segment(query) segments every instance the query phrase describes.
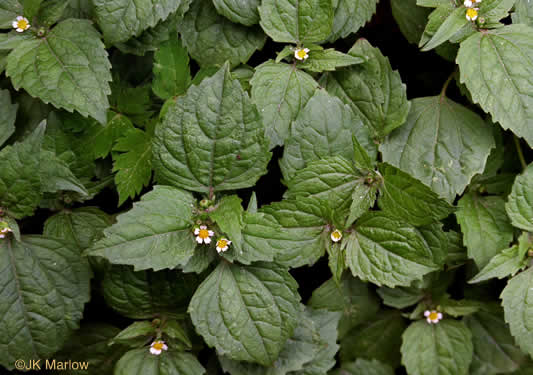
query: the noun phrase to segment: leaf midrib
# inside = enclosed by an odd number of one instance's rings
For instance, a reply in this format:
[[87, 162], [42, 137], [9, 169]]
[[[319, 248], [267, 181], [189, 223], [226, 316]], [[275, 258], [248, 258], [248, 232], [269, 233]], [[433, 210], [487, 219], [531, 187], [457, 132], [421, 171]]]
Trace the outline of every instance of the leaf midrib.
[[28, 329], [29, 335], [31, 339], [31, 344], [33, 351], [33, 353], [38, 354], [33, 337], [29, 329], [29, 325], [27, 316], [28, 314], [25, 303], [22, 300], [22, 292], [19, 277], [17, 271], [16, 262], [14, 258], [13, 249], [11, 245], [11, 240], [7, 240], [7, 245], [9, 256], [10, 263], [15, 281], [18, 297], [21, 301], [20, 300], [20, 305], [22, 309], [22, 314], [24, 318], [25, 327]]

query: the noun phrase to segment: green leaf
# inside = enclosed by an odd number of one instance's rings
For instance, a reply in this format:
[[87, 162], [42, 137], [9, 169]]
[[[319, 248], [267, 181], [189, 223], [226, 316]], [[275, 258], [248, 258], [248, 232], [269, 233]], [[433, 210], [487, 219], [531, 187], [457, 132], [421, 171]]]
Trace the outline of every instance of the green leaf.
[[20, 242], [21, 241], [21, 237], [20, 228], [16, 220], [8, 216], [3, 216], [0, 220], [1, 221], [5, 223], [7, 223], [7, 227], [10, 228], [15, 239]]
[[140, 336], [143, 341], [147, 339], [144, 336], [155, 335], [155, 328], [152, 324], [152, 322], [146, 321], [138, 321], [134, 322], [114, 336], [109, 345], [113, 345], [117, 343], [124, 344], [129, 344], [129, 342], [138, 342], [137, 340]]
[[383, 184], [380, 189], [380, 198], [378, 201], [380, 208], [397, 217], [400, 219], [404, 219], [415, 226], [426, 225], [445, 218], [453, 212], [453, 207], [442, 199], [427, 186], [422, 183], [408, 174], [393, 166], [384, 163], [380, 165], [379, 169], [383, 177]]
[[521, 175], [517, 176], [514, 182], [511, 193], [505, 206], [505, 209], [513, 225], [514, 226], [527, 231], [533, 231], [533, 204], [531, 203], [533, 199], [533, 164], [530, 164]]
[[340, 283], [343, 273], [346, 268], [345, 253], [341, 243], [334, 243], [331, 241], [327, 241], [325, 245], [326, 245], [326, 251], [328, 255], [328, 265], [332, 274], [333, 278], [336, 283]]
[[45, 128], [44, 122], [36, 128], [34, 132], [23, 141], [15, 144], [4, 147], [0, 152], [0, 204], [9, 215], [17, 219], [32, 215], [41, 198], [41, 180], [39, 171], [41, 158], [40, 156]]
[[[153, 105], [150, 95], [151, 93], [151, 89], [150, 85], [144, 85], [135, 87], [131, 87], [128, 83], [122, 81], [117, 77], [115, 77], [115, 81], [111, 83], [112, 93], [109, 99], [113, 111], [128, 118], [144, 127], [148, 127], [147, 123], [154, 112], [150, 110]], [[135, 72], [131, 75], [139, 74]]]
[[340, 370], [338, 370], [332, 374], [336, 375], [393, 375], [394, 371], [392, 367], [376, 360], [368, 360], [360, 358], [352, 363], [343, 363]]
[[167, 19], [171, 13], [175, 12], [181, 8], [187, 9], [192, 0], [114, 0], [111, 2], [104, 0], [92, 0], [97, 21], [104, 34], [105, 40], [111, 44], [126, 41], [131, 37], [140, 35], [145, 29], [155, 26], [159, 21]]
[[[429, 15], [423, 32], [419, 42], [419, 46], [423, 45], [429, 41], [433, 37], [437, 31], [453, 12], [455, 8], [451, 2], [445, 2], [445, 3], [438, 5], [435, 4], [436, 9], [432, 11]], [[416, 5], [425, 6], [420, 4], [419, 0]]]
[[[114, 366], [117, 361], [128, 349], [126, 346], [118, 345], [108, 346], [108, 342], [121, 330], [111, 325], [100, 323], [91, 323], [84, 325], [70, 337], [69, 342], [60, 352], [54, 354], [53, 358], [60, 362], [66, 361], [79, 362], [89, 362], [87, 370], [73, 370], [72, 374], [85, 375], [112, 375]], [[71, 375], [67, 370], [63, 372]]]
[[254, 74], [254, 68], [246, 64], [242, 64], [231, 70], [232, 78], [236, 79], [240, 82], [242, 89], [249, 93], [251, 88], [250, 82]]
[[178, 11], [172, 14], [165, 20], [160, 22], [154, 27], [146, 29], [142, 34], [135, 38], [130, 39], [124, 42], [114, 44], [124, 53], [140, 56], [145, 56], [146, 53], [152, 51], [157, 51], [160, 45], [174, 37], [176, 32], [177, 24], [182, 21], [184, 14], [188, 9], [188, 3], [182, 3], [187, 5], [187, 7], [183, 6], [178, 9]]
[[515, 4], [517, 0], [488, 0], [479, 5], [479, 11], [481, 16], [485, 17], [488, 24], [496, 24], [502, 19], [508, 16], [508, 14], [511, 9]]
[[380, 287], [377, 291], [378, 295], [382, 298], [384, 304], [387, 306], [393, 307], [397, 309], [403, 309], [410, 306], [414, 305], [424, 298], [424, 291], [414, 287], [395, 287], [397, 288]]
[[242, 223], [242, 230], [237, 229], [235, 225], [235, 231], [237, 235], [242, 234], [242, 242], [239, 248], [231, 248], [228, 252], [224, 253], [224, 258], [231, 261], [237, 261], [243, 264], [249, 264], [256, 261], [273, 261], [279, 250], [273, 247], [275, 242], [274, 238], [278, 237], [281, 226], [271, 216], [255, 212], [246, 212], [242, 213], [242, 219], [235, 214], [240, 214], [238, 210], [232, 214], [233, 220], [237, 221]]
[[509, 281], [501, 294], [502, 304], [505, 315], [505, 320], [509, 325], [511, 333], [522, 350], [530, 355], [533, 355], [533, 327], [531, 323], [533, 314], [533, 294], [529, 292], [533, 286], [533, 268], [530, 268], [525, 271], [518, 274]]
[[[51, 26], [60, 20], [65, 12], [71, 1], [57, 0], [47, 0], [39, 10], [37, 17], [41, 23], [47, 26]], [[69, 18], [68, 16], [64, 18]]]
[[121, 114], [109, 111], [107, 115], [108, 120], [106, 125], [104, 126], [95, 121], [89, 120], [87, 122], [87, 127], [82, 135], [83, 139], [83, 146], [85, 150], [88, 148], [94, 159], [99, 158], [105, 158], [112, 150], [115, 143], [119, 138], [123, 137], [135, 128], [129, 118]]
[[56, 107], [65, 109], [71, 112], [75, 110], [86, 117], [90, 115], [102, 124], [106, 123], [106, 112], [109, 107], [109, 103], [107, 97], [111, 92], [109, 85], [111, 78], [110, 70], [111, 66], [107, 58], [107, 53], [98, 33], [88, 20], [69, 19], [58, 24], [43, 38], [23, 41], [9, 54], [6, 75], [11, 78], [13, 86], [17, 89], [24, 88], [32, 97], [37, 97], [45, 103], [50, 103]]
[[349, 34], [357, 32], [366, 22], [370, 21], [371, 17], [376, 11], [376, 7], [379, 0], [339, 0], [332, 2], [337, 5], [334, 8], [334, 15], [332, 31], [327, 40], [329, 42], [333, 42], [338, 39], [342, 38], [346, 38]]
[[[198, 247], [195, 251], [193, 255], [189, 260], [186, 265], [183, 266], [182, 269], [184, 273], [191, 273], [193, 272], [198, 274], [203, 273], [218, 256], [217, 253], [212, 246], [208, 247], [204, 246], [205, 247]], [[245, 264], [247, 262], [242, 262]], [[239, 261], [241, 260], [239, 257]]]
[[206, 373], [205, 369], [196, 358], [191, 354], [170, 349], [158, 356], [151, 354], [148, 347], [131, 350], [122, 356], [116, 364], [113, 375], [130, 375], [134, 373], [140, 373], [148, 375], [201, 375]]
[[461, 375], [465, 375], [469, 374], [469, 367], [472, 360], [473, 350], [472, 335], [469, 329], [461, 322], [449, 319], [445, 319], [436, 324], [428, 324], [425, 320], [412, 323], [406, 330], [402, 336], [403, 342], [401, 347], [402, 357], [402, 362], [410, 375], [444, 375], [448, 374]]
[[[240, 362], [223, 357], [218, 357], [224, 371], [233, 375], [284, 375], [290, 372], [293, 375], [293, 371], [298, 371], [303, 369], [305, 364], [310, 362], [316, 357], [321, 346], [319, 328], [312, 318], [312, 309], [305, 309], [300, 316], [300, 321], [294, 332], [293, 336], [287, 340], [279, 356], [274, 363], [266, 367], [253, 363]], [[333, 314], [324, 311], [320, 311], [321, 314]], [[332, 327], [332, 331], [336, 332], [336, 327]]]
[[40, 163], [41, 189], [42, 192], [53, 193], [63, 191], [70, 191], [78, 193], [82, 196], [88, 196], [88, 192], [83, 184], [72, 172], [69, 168], [68, 164], [55, 155], [55, 153], [47, 150], [41, 150], [40, 156], [41, 158]]
[[329, 94], [321, 88], [311, 97], [292, 125], [290, 137], [286, 142], [282, 159], [280, 161], [280, 167], [285, 180], [290, 181], [298, 171], [306, 167], [310, 162], [332, 156], [341, 156], [348, 160], [353, 160], [353, 151], [352, 136], [356, 137], [372, 158], [376, 158], [376, 149], [370, 137], [369, 131], [361, 121], [347, 105], [343, 104], [341, 100]]
[[509, 373], [513, 372], [519, 368], [521, 363], [525, 360], [525, 356], [515, 345], [514, 340], [509, 331], [508, 327], [503, 320], [503, 317], [497, 314], [480, 311], [474, 315], [468, 316], [463, 320], [472, 333], [474, 349], [474, 355], [472, 364], [470, 368], [470, 374], [475, 375], [479, 375]]
[[504, 199], [497, 196], [490, 196], [482, 197], [472, 193], [467, 193], [458, 201], [458, 209], [456, 213], [457, 220], [461, 227], [464, 237], [463, 241], [468, 250], [468, 256], [476, 262], [476, 264], [480, 269], [486, 266], [490, 259], [499, 253], [502, 249], [506, 249], [513, 238], [513, 228], [505, 212]]
[[205, 67], [213, 65], [222, 66], [227, 60], [233, 68], [241, 63], [246, 63], [256, 50], [261, 50], [266, 40], [266, 36], [258, 26], [248, 27], [230, 22], [225, 17], [218, 14], [211, 0], [199, 0], [193, 2], [190, 9], [186, 14], [178, 29], [183, 39], [184, 45], [192, 58], [198, 62], [201, 67]]
[[213, 3], [218, 13], [224, 16], [233, 22], [242, 24], [246, 26], [250, 26], [259, 23], [259, 15], [258, 8], [261, 2], [260, 0], [213, 0]]
[[296, 118], [318, 87], [318, 84], [311, 76], [304, 72], [296, 69], [296, 65], [290, 65], [282, 63], [275, 63], [270, 60], [256, 67], [253, 78], [250, 82], [252, 86], [251, 96], [259, 111], [266, 129], [266, 135], [270, 140], [270, 149], [276, 146], [281, 146], [289, 136], [291, 124]]
[[324, 75], [320, 82], [330, 94], [337, 96], [345, 103], [351, 106], [353, 110], [362, 120], [365, 125], [372, 130], [372, 137], [380, 139], [405, 122], [410, 106], [406, 96], [406, 86], [402, 83], [399, 73], [393, 70], [388, 59], [382, 55], [378, 48], [372, 47], [369, 42], [364, 39], [359, 39], [347, 54], [354, 56], [366, 57], [367, 62]]
[[[487, 280], [496, 277], [501, 279], [511, 275], [512, 276], [526, 267], [529, 261], [529, 258], [525, 257], [529, 247], [529, 241], [525, 243], [521, 241], [519, 246], [515, 245], [508, 249], [503, 250], [498, 254], [495, 255], [489, 262], [474, 278], [469, 281], [469, 283], [475, 283]], [[527, 237], [527, 234], [521, 235]]]
[[104, 229], [110, 226], [113, 222], [112, 217], [95, 207], [82, 207], [72, 210], [64, 210], [48, 218], [44, 224], [43, 234], [46, 236], [61, 238], [81, 250], [83, 250], [89, 247], [103, 236]]
[[463, 245], [463, 240], [462, 235], [454, 231], [450, 231], [445, 233], [448, 238], [448, 250], [446, 260], [445, 262], [448, 267], [452, 269], [456, 267], [464, 264], [468, 262], [466, 249]]
[[410, 43], [418, 45], [424, 30], [430, 10], [419, 6], [417, 6], [417, 0], [392, 0], [391, 3], [392, 13], [402, 33], [408, 41]]
[[309, 197], [317, 201], [322, 206], [332, 210], [335, 214], [346, 213], [349, 207], [354, 189], [359, 189], [359, 185], [364, 185], [365, 181], [364, 176], [355, 168], [351, 162], [341, 157], [331, 157], [310, 162], [307, 167], [297, 172], [292, 179], [287, 182], [288, 190], [285, 196], [289, 198]]
[[472, 96], [474, 103], [479, 103], [483, 110], [491, 114], [494, 122], [499, 122], [504, 129], [509, 129], [533, 146], [533, 139], [533, 83], [529, 78], [533, 73], [533, 42], [530, 37], [533, 32], [531, 27], [521, 24], [516, 24], [480, 33], [476, 33], [461, 43], [457, 59], [461, 74], [461, 83], [465, 84]]
[[216, 348], [219, 355], [224, 355], [235, 360], [254, 362], [267, 366], [275, 361], [288, 338], [292, 336], [298, 321], [300, 297], [297, 292], [297, 283], [285, 269], [270, 263], [257, 263], [253, 266], [242, 267], [221, 262], [212, 274], [205, 279], [195, 292], [188, 309], [193, 323], [208, 345]]
[[269, 219], [262, 237], [256, 236], [254, 245], [264, 252], [261, 248], [268, 246], [269, 252], [275, 251], [275, 261], [288, 267], [296, 268], [305, 265], [312, 265], [325, 254], [325, 241], [329, 240], [329, 234], [325, 232], [326, 222], [323, 217], [323, 211], [318, 202], [312, 199], [300, 198], [295, 200], [285, 200], [261, 207], [260, 212], [266, 215], [265, 219]]
[[5, 333], [0, 340], [0, 350], [3, 354], [0, 358], [0, 364], [8, 369], [13, 369], [15, 360], [22, 359], [26, 361], [47, 358], [63, 347], [72, 332], [77, 328], [82, 315], [85, 303], [89, 301], [89, 286], [90, 270], [87, 260], [81, 257], [79, 250], [59, 240], [38, 236], [24, 236], [21, 241], [1, 240], [0, 245], [0, 283], [3, 287], [0, 326], [1, 331]]
[[113, 147], [113, 151], [117, 151], [121, 152], [113, 155], [114, 160], [113, 171], [117, 172], [115, 176], [115, 182], [119, 196], [119, 207], [127, 198], [133, 198], [139, 194], [144, 187], [148, 186], [152, 175], [152, 137], [148, 132], [135, 128], [127, 131], [123, 137], [117, 139], [116, 143]]
[[352, 225], [354, 221], [361, 217], [365, 213], [374, 206], [377, 195], [378, 187], [376, 186], [370, 186], [364, 183], [356, 185], [351, 197], [352, 201], [349, 212], [350, 213], [346, 222], [346, 226]]
[[397, 368], [400, 364], [400, 356], [401, 336], [407, 326], [400, 312], [387, 310], [379, 313], [363, 324], [358, 326], [353, 329], [342, 339], [340, 355], [342, 362], [352, 361], [358, 358], [376, 359]]
[[120, 314], [131, 319], [152, 319], [163, 316], [170, 316], [181, 318], [186, 315], [186, 307], [195, 291], [201, 280], [194, 274], [186, 274], [169, 270], [157, 272], [148, 271], [134, 272], [132, 267], [126, 266], [114, 266], [106, 271], [102, 283], [102, 291], [107, 305]]
[[355, 136], [352, 136], [352, 141], [354, 149], [354, 164], [358, 169], [365, 170], [373, 171], [375, 167], [376, 160], [372, 160], [368, 154], [367, 150], [360, 144]]
[[424, 275], [439, 268], [437, 261], [437, 254], [433, 254], [424, 237], [409, 224], [404, 221], [399, 221], [379, 212], [372, 212], [364, 215], [357, 221], [354, 232], [349, 235], [347, 239], [346, 255], [347, 263], [353, 274], [365, 281], [369, 281], [380, 286], [385, 285], [390, 287], [401, 286], [407, 286], [413, 281], [421, 279]]
[[333, 16], [333, 5], [331, 0], [263, 0], [259, 9], [260, 18], [261, 18], [260, 24], [263, 29], [274, 41], [282, 43], [295, 43], [299, 44], [306, 43], [319, 42], [325, 40], [330, 34], [332, 30]]
[[22, 4], [24, 11], [24, 16], [31, 20], [38, 12], [40, 7], [43, 0], [20, 0], [21, 5]]
[[12, 29], [12, 22], [19, 16], [23, 14], [23, 8], [21, 4], [20, 4], [18, 0], [4, 0], [0, 5], [0, 28], [5, 29]]
[[438, 46], [447, 41], [451, 38], [462, 28], [471, 22], [465, 17], [466, 9], [463, 7], [458, 7], [448, 16], [436, 31], [430, 40], [420, 46], [424, 45], [421, 50], [424, 51], [428, 51]]
[[2, 112], [0, 114], [0, 147], [4, 144], [7, 139], [14, 133], [15, 129], [15, 121], [17, 113], [18, 104], [11, 104], [11, 98], [9, 90], [0, 90], [0, 107], [2, 108]]
[[[314, 310], [307, 308], [306, 310], [316, 327], [317, 334], [313, 335], [315, 347], [317, 352], [313, 359], [309, 362], [305, 363], [301, 371], [291, 372], [290, 375], [321, 375], [327, 373], [336, 363], [335, 357], [339, 348], [337, 341], [337, 328], [341, 314], [337, 312], [331, 312], [324, 310]], [[317, 335], [320, 338], [317, 340]]]
[[513, 23], [519, 23], [528, 25], [533, 27], [533, 3], [527, 0], [517, 0], [514, 6], [514, 12], [512, 15], [512, 19]]
[[154, 148], [154, 167], [158, 181], [200, 192], [231, 190], [253, 186], [259, 177], [266, 173], [266, 168], [271, 155], [268, 151], [268, 142], [264, 135], [264, 129], [256, 109], [238, 81], [232, 79], [227, 64], [213, 76], [205, 79], [197, 86], [192, 86], [184, 97], [177, 101], [168, 111], [163, 121], [156, 129]]
[[155, 186], [153, 190], [142, 196], [140, 202], [136, 202], [131, 210], [116, 217], [118, 222], [104, 231], [105, 236], [86, 252], [87, 255], [103, 257], [115, 264], [133, 265], [136, 270], [152, 269], [158, 270], [185, 265], [194, 253], [196, 243], [192, 230], [193, 224], [192, 209], [194, 201], [192, 194], [175, 188], [163, 186]]
[[189, 57], [186, 49], [182, 46], [182, 42], [175, 36], [162, 44], [156, 52], [154, 56], [154, 68], [153, 66], [154, 79], [152, 85], [153, 92], [160, 98], [165, 100], [175, 96], [179, 96], [185, 93], [191, 82], [191, 75], [189, 65]]
[[342, 312], [342, 316], [339, 322], [339, 338], [343, 338], [352, 328], [357, 326], [373, 317], [379, 311], [379, 304], [378, 300], [369, 289], [367, 285], [358, 279], [346, 274], [345, 274], [338, 285], [333, 278], [323, 283], [321, 286], [314, 290], [308, 304], [311, 307], [315, 309], [324, 309], [335, 312]]
[[442, 298], [438, 300], [438, 304], [442, 313], [449, 315], [453, 317], [458, 317], [467, 316], [473, 314], [477, 312], [484, 307], [483, 303], [478, 301], [464, 299], [460, 300], [451, 299], [446, 293]]
[[178, 340], [186, 345], [188, 349], [192, 348], [192, 344], [185, 330], [180, 323], [174, 320], [171, 320], [164, 323], [161, 328], [162, 333], [166, 334], [169, 337]]
[[91, 0], [70, 0], [65, 11], [64, 18], [78, 18], [85, 19], [83, 18], [89, 19], [93, 16], [93, 6]]
[[384, 161], [401, 169], [430, 187], [438, 194], [449, 202], [453, 201], [456, 195], [462, 193], [474, 175], [483, 171], [490, 151], [494, 146], [494, 141], [491, 129], [478, 115], [465, 107], [452, 101], [441, 95], [439, 96], [414, 99], [406, 123], [389, 136], [387, 140], [380, 146]]
[[232, 242], [230, 247], [242, 252], [242, 236], [243, 218], [244, 210], [241, 204], [242, 200], [236, 195], [230, 195], [222, 198], [217, 204], [215, 210], [209, 213], [209, 217], [216, 222], [222, 232], [225, 233]]
[[356, 64], [361, 64], [367, 60], [359, 56], [354, 56], [342, 53], [332, 49], [324, 49], [326, 50], [321, 49], [312, 50], [309, 54], [309, 58], [302, 62], [298, 63], [299, 68], [314, 72], [331, 71], [335, 71], [337, 68], [349, 66]]

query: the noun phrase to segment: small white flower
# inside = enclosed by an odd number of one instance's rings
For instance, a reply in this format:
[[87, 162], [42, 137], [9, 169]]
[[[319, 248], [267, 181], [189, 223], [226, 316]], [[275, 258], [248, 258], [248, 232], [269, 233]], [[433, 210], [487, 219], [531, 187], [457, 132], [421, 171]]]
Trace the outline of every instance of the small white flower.
[[153, 342], [152, 343], [149, 350], [150, 350], [150, 353], [154, 355], [160, 355], [164, 349], [165, 352], [166, 351], [168, 350], [168, 347], [163, 340], [157, 340]]
[[337, 229], [336, 229], [331, 233], [330, 237], [333, 242], [338, 242], [342, 239], [342, 235], [343, 236], [341, 231]]
[[216, 249], [218, 253], [227, 251], [232, 242], [225, 238], [222, 238], [218, 240], [216, 244]]
[[466, 19], [470, 21], [475, 21], [478, 17], [478, 12], [479, 8], [468, 8], [466, 12]]
[[307, 48], [302, 48], [304, 49], [296, 49], [294, 55], [296, 59], [301, 60], [305, 60], [309, 57], [308, 52], [311, 51]]
[[431, 310], [433, 311], [426, 310], [424, 313], [425, 318], [426, 316], [426, 320], [430, 325], [431, 323], [435, 324], [439, 322], [443, 317], [442, 313], [438, 312], [439, 311]]
[[20, 33], [25, 31], [25, 30], [29, 29], [31, 25], [29, 23], [28, 19], [22, 16], [17, 16], [15, 21], [12, 22], [12, 25], [15, 30]]
[[8, 227], [6, 222], [2, 221], [0, 223], [0, 228], [2, 228], [0, 231], [0, 239], [2, 239], [6, 237], [7, 233], [12, 232], [12, 229]]
[[470, 8], [477, 4], [481, 3], [482, 0], [465, 0], [464, 2], [464, 6], [468, 8]]
[[195, 236], [196, 234], [196, 240], [198, 244], [202, 244], [203, 243], [208, 244], [211, 242], [211, 238], [214, 234], [213, 230], [208, 230], [206, 225], [202, 225], [198, 228], [195, 228], [194, 233]]

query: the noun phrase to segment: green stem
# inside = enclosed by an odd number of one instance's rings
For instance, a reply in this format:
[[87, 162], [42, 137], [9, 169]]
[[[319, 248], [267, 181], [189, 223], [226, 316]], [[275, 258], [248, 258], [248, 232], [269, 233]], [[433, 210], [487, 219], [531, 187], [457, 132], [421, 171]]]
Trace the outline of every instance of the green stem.
[[450, 75], [445, 82], [441, 91], [440, 96], [440, 101], [445, 96], [447, 88], [455, 75], [457, 71], [457, 69], [455, 69]]
[[515, 134], [514, 136], [514, 140], [518, 155], [520, 162], [522, 166], [522, 169], [526, 169], [527, 168], [527, 164], [524, 157], [520, 144], [520, 142], [517, 136]]

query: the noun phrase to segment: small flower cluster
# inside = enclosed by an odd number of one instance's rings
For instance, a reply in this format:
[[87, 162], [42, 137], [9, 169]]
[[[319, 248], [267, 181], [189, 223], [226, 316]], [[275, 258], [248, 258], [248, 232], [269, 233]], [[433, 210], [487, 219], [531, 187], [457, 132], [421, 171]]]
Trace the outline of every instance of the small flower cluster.
[[[208, 229], [206, 225], [201, 225], [194, 229], [194, 235], [196, 236], [196, 240], [198, 244], [211, 244], [211, 239], [214, 235], [214, 231]], [[219, 253], [227, 251], [232, 242], [226, 238], [222, 237], [217, 240], [216, 247], [217, 252]]]
[[467, 8], [466, 15], [467, 20], [471, 21], [475, 21], [478, 17], [478, 13], [479, 9], [480, 8], [474, 7], [479, 4], [483, 0], [465, 0], [463, 5]]
[[434, 310], [426, 310], [424, 313], [425, 318], [426, 316], [426, 321], [430, 324], [435, 324], [439, 322], [443, 317], [442, 313], [439, 312]]
[[9, 232], [12, 232], [12, 230], [5, 221], [1, 221], [0, 224], [0, 239], [2, 239], [6, 237]]
[[168, 347], [163, 340], [157, 340], [153, 342], [152, 342], [149, 350], [151, 354], [155, 355], [159, 355], [163, 352], [161, 351], [167, 351], [168, 349]]
[[30, 24], [28, 19], [22, 16], [17, 16], [15, 21], [12, 22], [12, 25], [15, 30], [20, 33], [24, 32], [25, 31], [30, 28], [31, 25]]

